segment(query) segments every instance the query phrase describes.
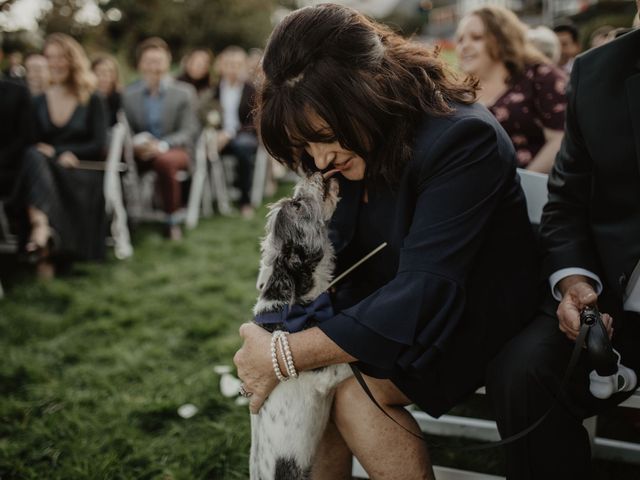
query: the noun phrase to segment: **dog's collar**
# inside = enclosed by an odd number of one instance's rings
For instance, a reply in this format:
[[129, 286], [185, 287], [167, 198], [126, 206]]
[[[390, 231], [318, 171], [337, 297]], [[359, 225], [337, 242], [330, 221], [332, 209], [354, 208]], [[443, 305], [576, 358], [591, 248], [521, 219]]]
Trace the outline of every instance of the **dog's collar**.
[[308, 323], [313, 322], [315, 324], [320, 323], [334, 316], [331, 300], [328, 292], [324, 292], [310, 303], [305, 305], [295, 304], [291, 306], [286, 304], [281, 311], [267, 312], [256, 315], [255, 322], [262, 325], [271, 324], [284, 324], [287, 332], [297, 332], [303, 330]]

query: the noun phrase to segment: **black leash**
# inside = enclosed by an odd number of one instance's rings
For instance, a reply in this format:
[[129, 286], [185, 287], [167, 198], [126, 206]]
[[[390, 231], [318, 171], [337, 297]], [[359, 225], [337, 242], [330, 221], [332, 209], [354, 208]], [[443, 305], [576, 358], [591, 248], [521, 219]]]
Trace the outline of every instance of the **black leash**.
[[[557, 404], [557, 400], [554, 401], [547, 411], [537, 420], [532, 424], [523, 430], [505, 439], [499, 441], [483, 444], [464, 447], [446, 447], [447, 448], [459, 451], [472, 451], [488, 449], [509, 444], [514, 442], [526, 436], [538, 427], [546, 419]], [[561, 391], [565, 390], [569, 380], [572, 375], [581, 353], [585, 344], [586, 337], [591, 327], [583, 322], [580, 328], [561, 386]], [[381, 412], [404, 430], [413, 436], [426, 442], [427, 440], [423, 434], [418, 435], [401, 424], [388, 413], [378, 402], [369, 388], [361, 373], [357, 367], [351, 364], [352, 370], [356, 379], [370, 399]], [[444, 445], [435, 444], [431, 444], [429, 448], [445, 448]]]

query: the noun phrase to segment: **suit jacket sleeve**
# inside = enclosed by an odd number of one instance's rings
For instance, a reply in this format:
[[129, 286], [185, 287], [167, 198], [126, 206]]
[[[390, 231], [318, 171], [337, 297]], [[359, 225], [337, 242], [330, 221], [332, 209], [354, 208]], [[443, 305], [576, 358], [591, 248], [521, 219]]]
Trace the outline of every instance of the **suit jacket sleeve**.
[[5, 138], [6, 142], [0, 142], [0, 169], [9, 169], [16, 165], [20, 162], [21, 156], [24, 149], [32, 140], [31, 135], [33, 123], [33, 115], [31, 99], [28, 89], [25, 87], [16, 87], [17, 99], [4, 99], [5, 105], [12, 103], [15, 105], [15, 110], [6, 112], [3, 122], [15, 126], [8, 131], [14, 132], [10, 138]]
[[494, 127], [476, 118], [468, 118], [452, 124], [428, 150], [419, 154], [422, 166], [418, 178], [418, 193], [410, 229], [402, 244], [397, 274], [391, 281], [359, 303], [320, 325], [321, 330], [343, 349], [365, 364], [389, 371], [396, 366], [419, 369], [427, 364], [459, 322], [465, 310], [465, 283], [490, 224], [489, 219], [500, 200], [507, 175], [514, 168], [499, 155]]
[[72, 152], [78, 159], [94, 159], [103, 158], [106, 150], [106, 140], [108, 125], [108, 117], [105, 103], [102, 97], [95, 93], [89, 98], [87, 119], [90, 124], [90, 137], [85, 141], [76, 143], [60, 144], [54, 146], [57, 156], [66, 151]]
[[167, 142], [173, 147], [182, 147], [191, 148], [199, 131], [199, 123], [197, 117], [197, 97], [194, 89], [190, 84], [189, 87], [179, 91], [182, 97], [179, 108], [177, 110], [178, 120], [177, 122], [178, 128], [174, 131], [164, 136], [163, 140]]
[[548, 182], [549, 194], [548, 202], [544, 208], [541, 224], [541, 235], [546, 254], [544, 267], [547, 275], [564, 268], [575, 267], [582, 268], [602, 276], [594, 254], [595, 248], [590, 231], [588, 206], [591, 193], [593, 162], [589, 154], [577, 119], [579, 115], [577, 97], [579, 86], [580, 58], [574, 64], [567, 92], [568, 99], [565, 132], [563, 140]]

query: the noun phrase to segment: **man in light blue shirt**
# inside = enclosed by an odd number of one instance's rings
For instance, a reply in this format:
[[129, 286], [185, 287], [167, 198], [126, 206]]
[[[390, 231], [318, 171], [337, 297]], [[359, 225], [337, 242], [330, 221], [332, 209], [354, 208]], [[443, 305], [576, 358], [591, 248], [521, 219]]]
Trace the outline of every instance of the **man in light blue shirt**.
[[199, 128], [196, 112], [196, 93], [191, 85], [173, 80], [168, 74], [171, 58], [169, 47], [161, 38], [153, 37], [142, 42], [138, 48], [138, 69], [141, 76], [141, 80], [129, 86], [123, 96], [123, 106], [129, 123], [134, 135], [134, 152], [138, 166], [141, 171], [154, 170], [157, 174], [163, 201], [163, 208], [167, 215], [167, 236], [175, 240], [181, 238], [181, 230], [176, 218], [176, 212], [181, 206], [182, 195], [180, 184], [176, 178], [177, 171], [189, 168], [190, 156]]

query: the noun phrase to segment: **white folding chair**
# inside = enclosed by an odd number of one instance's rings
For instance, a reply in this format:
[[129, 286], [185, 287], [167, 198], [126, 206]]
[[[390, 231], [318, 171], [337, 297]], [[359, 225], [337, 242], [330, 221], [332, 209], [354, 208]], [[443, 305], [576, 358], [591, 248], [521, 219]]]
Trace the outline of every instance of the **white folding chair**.
[[122, 189], [120, 175], [121, 172], [127, 170], [127, 166], [122, 164], [121, 160], [122, 158], [127, 127], [125, 123], [118, 122], [112, 129], [109, 149], [106, 161], [103, 188], [105, 200], [105, 206], [107, 213], [112, 216], [110, 229], [114, 244], [114, 253], [117, 259], [123, 259], [133, 256], [133, 248], [131, 243], [126, 210], [124, 206]]
[[521, 169], [516, 169], [520, 178], [522, 188], [524, 192], [526, 200], [529, 218], [531, 223], [538, 225], [540, 224], [543, 208], [547, 201], [548, 192], [547, 185], [548, 175]]
[[260, 207], [265, 196], [265, 192], [270, 176], [270, 168], [272, 159], [262, 144], [261, 143], [258, 147], [255, 158], [251, 194], [251, 203], [253, 207]]

